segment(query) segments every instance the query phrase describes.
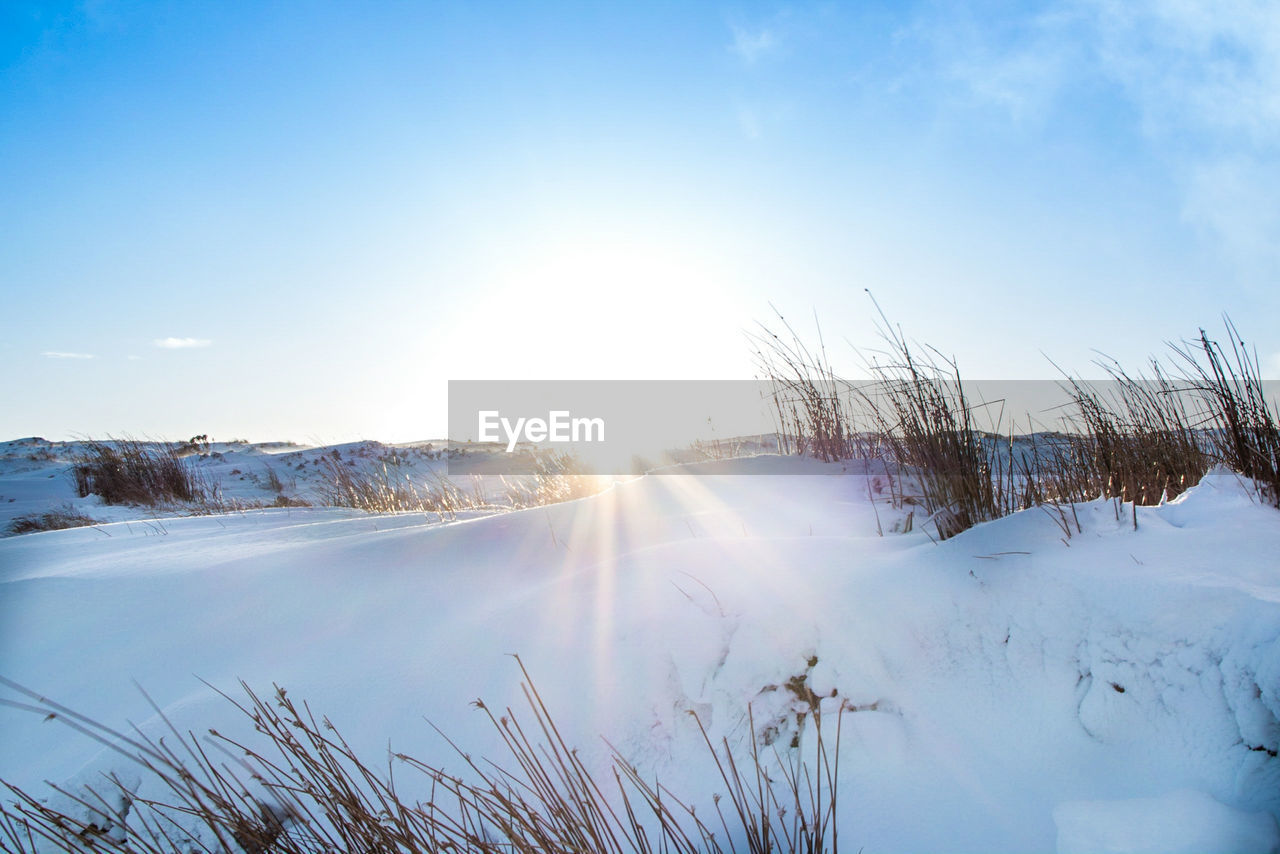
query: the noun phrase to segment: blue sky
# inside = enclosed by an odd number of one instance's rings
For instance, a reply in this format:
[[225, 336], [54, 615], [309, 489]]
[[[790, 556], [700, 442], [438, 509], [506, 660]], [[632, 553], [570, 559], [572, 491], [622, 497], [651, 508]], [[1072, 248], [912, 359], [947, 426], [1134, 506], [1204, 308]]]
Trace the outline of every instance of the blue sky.
[[868, 289], [909, 335], [955, 356], [969, 377], [1055, 378], [1046, 358], [1087, 373], [1096, 347], [1130, 365], [1229, 313], [1280, 377], [1280, 10], [1269, 2], [831, 3], [368, 3], [10, 2], [0, 5], [0, 356], [5, 390], [0, 436], [96, 434], [311, 440], [422, 438], [443, 433], [449, 378], [748, 378], [754, 371], [743, 333], [777, 308], [806, 332], [816, 311], [836, 364], [856, 373], [855, 345], [877, 343]]

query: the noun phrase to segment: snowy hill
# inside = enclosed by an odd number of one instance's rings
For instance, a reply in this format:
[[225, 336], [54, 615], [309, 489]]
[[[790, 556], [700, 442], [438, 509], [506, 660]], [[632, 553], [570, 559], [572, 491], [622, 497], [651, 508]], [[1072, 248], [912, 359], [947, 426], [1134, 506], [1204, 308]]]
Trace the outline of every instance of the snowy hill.
[[[391, 747], [446, 766], [457, 761], [423, 716], [477, 755], [497, 753], [494, 734], [468, 701], [520, 706], [515, 652], [524, 660], [567, 739], [597, 766], [607, 759], [604, 735], [632, 762], [689, 798], [707, 801], [720, 784], [689, 714], [743, 750], [753, 738], [788, 751], [805, 740], [804, 703], [788, 683], [861, 710], [844, 712], [840, 834], [851, 851], [1278, 850], [1280, 837], [1280, 517], [1229, 475], [1212, 475], [1172, 504], [1133, 511], [1102, 501], [1081, 505], [1066, 520], [1039, 508], [980, 526], [937, 545], [924, 533], [891, 534], [896, 515], [861, 475], [811, 461], [764, 457], [702, 465], [698, 476], [648, 475], [574, 502], [443, 524], [416, 515], [374, 516], [332, 508], [281, 508], [142, 524], [128, 521], [0, 539], [0, 673], [115, 727], [129, 720], [154, 733], [161, 724], [133, 684], [141, 685], [179, 729], [243, 731], [246, 723], [203, 681], [234, 693], [237, 678], [266, 691], [274, 681], [328, 716], [373, 764]], [[94, 743], [30, 714], [0, 707], [0, 777], [33, 790], [44, 780], [86, 782], [123, 762]], [[222, 450], [226, 466], [244, 469], [262, 453]], [[272, 455], [303, 476], [301, 449]], [[21, 499], [20, 479], [4, 481], [3, 493]], [[50, 479], [32, 460], [31, 478]]]
[[[186, 443], [182, 460], [230, 509], [296, 502], [317, 503], [328, 480], [327, 464], [352, 467], [388, 467], [393, 472], [423, 482], [445, 467], [440, 441], [395, 445], [366, 441], [323, 446], [308, 446], [287, 442], [248, 443], [238, 442]], [[106, 504], [95, 495], [79, 496], [70, 471], [74, 461], [85, 453], [89, 441], [56, 442], [34, 437], [0, 443], [0, 536], [21, 516], [42, 513], [55, 508], [72, 509], [96, 521], [142, 520], [197, 512], [195, 508], [176, 506], [154, 508]], [[143, 443], [149, 447], [170, 447], [165, 443]]]

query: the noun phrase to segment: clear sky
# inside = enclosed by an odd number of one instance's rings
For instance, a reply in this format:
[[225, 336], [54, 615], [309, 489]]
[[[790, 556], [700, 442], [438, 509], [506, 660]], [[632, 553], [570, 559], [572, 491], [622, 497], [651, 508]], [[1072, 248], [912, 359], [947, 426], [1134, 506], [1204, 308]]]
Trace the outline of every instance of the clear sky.
[[1097, 347], [1131, 365], [1229, 312], [1277, 377], [1280, 354], [1280, 7], [1273, 2], [1104, 0], [1033, 3], [126, 2], [0, 2], [0, 438], [93, 434], [337, 441], [361, 437], [396, 441], [442, 435], [449, 378], [751, 378], [754, 366], [743, 333], [777, 308], [806, 332], [816, 311], [837, 366], [858, 366], [850, 344], [875, 345], [874, 316], [865, 288], [910, 335], [956, 357], [967, 376], [1016, 379], [1057, 376], [1043, 355], [1085, 373]]

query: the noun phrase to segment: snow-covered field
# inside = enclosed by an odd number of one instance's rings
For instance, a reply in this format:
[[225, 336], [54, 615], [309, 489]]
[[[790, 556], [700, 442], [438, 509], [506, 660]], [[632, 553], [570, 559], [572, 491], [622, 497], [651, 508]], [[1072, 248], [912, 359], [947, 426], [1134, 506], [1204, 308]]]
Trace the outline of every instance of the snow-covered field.
[[[460, 764], [423, 716], [475, 754], [500, 756], [490, 725], [469, 701], [520, 707], [519, 670], [507, 654], [519, 653], [565, 735], [597, 767], [608, 759], [604, 735], [631, 761], [692, 801], [706, 803], [722, 785], [689, 712], [744, 752], [754, 737], [789, 751], [803, 703], [783, 686], [799, 677], [834, 710], [842, 699], [864, 710], [844, 713], [841, 770], [841, 844], [866, 851], [1280, 851], [1280, 513], [1257, 502], [1235, 476], [1216, 473], [1169, 505], [1136, 510], [1102, 501], [1077, 506], [1069, 537], [1049, 511], [1028, 510], [935, 544], [924, 532], [891, 533], [900, 518], [859, 469], [777, 456], [701, 464], [695, 476], [642, 476], [576, 502], [449, 522], [327, 508], [277, 508], [145, 522], [152, 512], [82, 505], [102, 525], [0, 539], [0, 673], [115, 727], [130, 721], [157, 735], [160, 722], [136, 687], [142, 686], [180, 730], [243, 732], [245, 720], [205, 682], [234, 694], [239, 678], [265, 693], [276, 682], [329, 718], [374, 766], [392, 748], [447, 767]], [[124, 762], [91, 741], [31, 714], [0, 707], [0, 776], [34, 791], [42, 780], [92, 782]], [[0, 522], [75, 497], [61, 463], [40, 459], [39, 447], [0, 445]], [[222, 484], [269, 503], [260, 467], [267, 462], [301, 496], [324, 448], [217, 448]]]
[[[210, 487], [216, 487], [216, 499], [232, 507], [270, 506], [281, 498], [318, 504], [330, 464], [359, 470], [386, 469], [423, 485], [446, 467], [442, 441], [389, 446], [372, 440], [323, 446], [299, 445], [291, 442], [251, 443], [237, 441], [205, 443], [185, 457], [186, 464]], [[86, 450], [86, 442], [55, 442], [36, 437], [0, 442], [0, 537], [16, 518], [68, 506], [92, 519], [103, 521], [141, 521], [184, 513], [184, 508], [172, 508], [167, 512], [141, 507], [106, 505], [95, 496], [79, 497], [69, 470], [74, 459]]]

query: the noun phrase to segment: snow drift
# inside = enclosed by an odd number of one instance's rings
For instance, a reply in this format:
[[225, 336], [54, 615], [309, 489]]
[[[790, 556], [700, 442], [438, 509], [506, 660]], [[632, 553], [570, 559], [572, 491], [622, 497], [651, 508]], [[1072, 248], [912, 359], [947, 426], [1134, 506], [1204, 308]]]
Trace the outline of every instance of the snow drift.
[[[1212, 475], [1172, 503], [1135, 512], [1104, 501], [1078, 505], [1067, 528], [1042, 508], [984, 524], [937, 545], [923, 533], [891, 534], [894, 514], [862, 475], [810, 461], [766, 457], [703, 466], [699, 476], [645, 476], [576, 502], [445, 524], [416, 515], [374, 516], [334, 509], [282, 509], [30, 534], [0, 541], [0, 673], [109, 724], [157, 731], [159, 721], [135, 686], [142, 685], [178, 729], [236, 731], [246, 724], [208, 684], [234, 693], [237, 678], [263, 690], [277, 682], [331, 718], [358, 750], [375, 760], [391, 748], [448, 766], [451, 753], [423, 716], [475, 754], [495, 751], [494, 736], [468, 701], [518, 706], [518, 673], [506, 654], [520, 653], [567, 739], [597, 765], [607, 761], [606, 735], [630, 761], [693, 801], [709, 801], [719, 782], [689, 712], [740, 749], [754, 739], [782, 752], [805, 749], [805, 699], [789, 686], [802, 685], [825, 703], [847, 702], [841, 763], [841, 834], [851, 848], [875, 851], [1155, 850], [1181, 840], [1203, 850], [1280, 850], [1280, 518], [1231, 475]], [[92, 782], [121, 763], [119, 756], [33, 715], [0, 708], [0, 776], [34, 791], [42, 780]]]

